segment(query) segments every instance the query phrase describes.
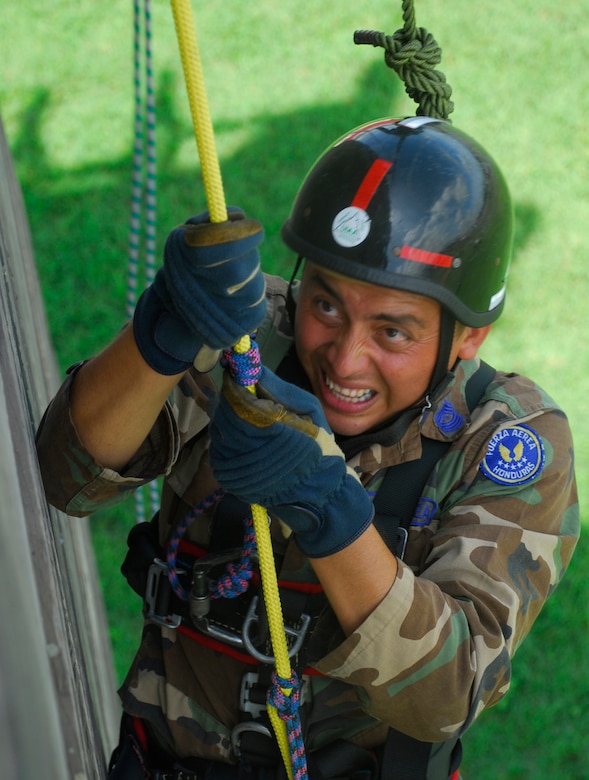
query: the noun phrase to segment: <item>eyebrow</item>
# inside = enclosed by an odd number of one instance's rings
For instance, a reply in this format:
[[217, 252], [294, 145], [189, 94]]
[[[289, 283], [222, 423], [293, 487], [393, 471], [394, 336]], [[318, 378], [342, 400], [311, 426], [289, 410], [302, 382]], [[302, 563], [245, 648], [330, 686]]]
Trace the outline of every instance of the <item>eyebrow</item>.
[[[368, 316], [369, 321], [383, 321], [395, 325], [408, 325], [412, 324], [421, 327], [425, 327], [423, 320], [412, 314], [402, 314], [392, 315], [384, 312]], [[344, 304], [342, 297], [331, 287], [322, 275], [316, 273], [311, 277], [311, 281], [315, 283], [341, 304]]]

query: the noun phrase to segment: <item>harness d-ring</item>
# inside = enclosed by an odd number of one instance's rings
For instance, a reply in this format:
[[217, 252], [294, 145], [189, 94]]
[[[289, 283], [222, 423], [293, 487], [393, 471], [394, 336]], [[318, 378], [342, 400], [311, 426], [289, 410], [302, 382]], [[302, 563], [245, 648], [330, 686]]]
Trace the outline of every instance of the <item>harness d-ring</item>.
[[[242, 635], [243, 645], [251, 656], [262, 663], [271, 664], [275, 664], [276, 660], [274, 656], [264, 654], [256, 648], [250, 635], [251, 628], [260, 621], [257, 612], [257, 608], [259, 600], [259, 596], [254, 596], [248, 608], [242, 627]], [[301, 623], [300, 628], [296, 629], [285, 625], [285, 635], [294, 639], [292, 644], [287, 651], [288, 657], [292, 658], [298, 654], [301, 649], [311, 623], [311, 617], [306, 614], [301, 614], [300, 619]]]

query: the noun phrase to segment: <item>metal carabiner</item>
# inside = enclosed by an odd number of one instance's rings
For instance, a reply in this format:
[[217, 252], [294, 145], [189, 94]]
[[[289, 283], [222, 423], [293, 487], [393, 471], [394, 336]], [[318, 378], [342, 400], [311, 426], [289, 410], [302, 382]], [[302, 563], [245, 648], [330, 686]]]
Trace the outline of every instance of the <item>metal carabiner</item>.
[[254, 732], [266, 736], [271, 740], [273, 739], [273, 735], [269, 728], [260, 723], [252, 721], [248, 721], [239, 724], [232, 729], [230, 738], [232, 749], [236, 757], [240, 759], [240, 745], [241, 735], [245, 732]]
[[180, 626], [182, 619], [180, 615], [167, 612], [172, 592], [168, 577], [167, 563], [157, 557], [150, 566], [148, 570], [146, 589], [144, 599], [147, 618], [157, 624], [169, 628], [176, 629]]
[[[258, 596], [254, 596], [249, 607], [243, 624], [242, 631], [243, 644], [249, 653], [253, 657], [262, 663], [275, 664], [275, 656], [262, 654], [255, 646], [250, 636], [250, 629], [254, 623], [258, 623], [260, 619], [257, 614]], [[301, 614], [301, 625], [298, 630], [285, 625], [285, 632], [288, 637], [296, 639], [288, 650], [288, 657], [291, 658], [297, 654], [301, 648], [311, 622], [311, 617], [306, 614]]]
[[210, 588], [211, 580], [208, 575], [211, 569], [219, 565], [231, 562], [239, 558], [241, 554], [241, 548], [234, 548], [217, 554], [213, 554], [197, 559], [192, 567], [192, 583], [189, 595], [189, 613], [192, 620], [196, 625], [205, 620], [210, 610]]

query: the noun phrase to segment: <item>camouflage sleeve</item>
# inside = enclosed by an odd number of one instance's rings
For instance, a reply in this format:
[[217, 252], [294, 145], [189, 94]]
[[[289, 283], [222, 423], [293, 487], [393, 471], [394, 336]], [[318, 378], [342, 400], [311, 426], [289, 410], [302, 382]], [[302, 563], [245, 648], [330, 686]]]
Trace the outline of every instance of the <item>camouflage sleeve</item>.
[[146, 440], [122, 473], [101, 467], [91, 456], [84, 447], [78, 436], [70, 416], [70, 390], [74, 375], [69, 375], [46, 410], [37, 432], [37, 450], [40, 468], [47, 499], [53, 506], [73, 516], [85, 516], [103, 507], [120, 501], [138, 487], [151, 481], [156, 477], [168, 472], [177, 455], [178, 435], [175, 421], [169, 406], [165, 406]]
[[[207, 410], [209, 400], [222, 376], [222, 369], [220, 365], [209, 374], [200, 374], [194, 370], [187, 372], [176, 388], [170, 403], [165, 405], [146, 440], [121, 474], [98, 465], [84, 447], [77, 434], [70, 417], [70, 388], [78, 367], [77, 365], [61, 387], [45, 413], [37, 433], [38, 457], [47, 498], [51, 504], [73, 516], [87, 515], [103, 507], [120, 501], [135, 489], [159, 476], [168, 475], [177, 460], [180, 449], [207, 426], [209, 421]], [[290, 346], [292, 336], [285, 306], [287, 283], [278, 277], [267, 276], [268, 315], [260, 333], [265, 359], [277, 364]]]
[[[425, 559], [416, 570], [400, 562], [398, 577], [386, 597], [356, 632], [317, 663], [318, 670], [356, 686], [361, 704], [371, 715], [420, 740], [435, 742], [463, 733], [484, 708], [498, 702], [510, 687], [511, 659], [567, 567], [579, 534], [579, 517], [572, 463], [572, 441], [564, 414], [555, 410], [534, 417], [533, 427], [543, 444], [545, 460], [542, 472], [534, 481], [516, 485], [501, 485], [485, 476], [480, 467], [481, 453], [468, 464], [459, 461], [466, 455], [458, 450], [445, 457], [454, 462], [453, 487], [442, 504]], [[491, 440], [485, 437], [482, 455]], [[463, 478], [454, 482], [457, 473]]]

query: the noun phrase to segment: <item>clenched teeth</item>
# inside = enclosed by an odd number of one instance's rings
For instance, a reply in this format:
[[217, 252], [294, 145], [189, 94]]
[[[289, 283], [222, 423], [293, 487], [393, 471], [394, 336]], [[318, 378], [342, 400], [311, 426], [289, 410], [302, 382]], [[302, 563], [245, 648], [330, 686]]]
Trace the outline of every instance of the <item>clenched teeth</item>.
[[374, 395], [374, 391], [367, 389], [355, 389], [343, 388], [331, 380], [325, 374], [325, 382], [330, 391], [335, 395], [346, 401], [353, 403], [359, 403], [369, 400]]

